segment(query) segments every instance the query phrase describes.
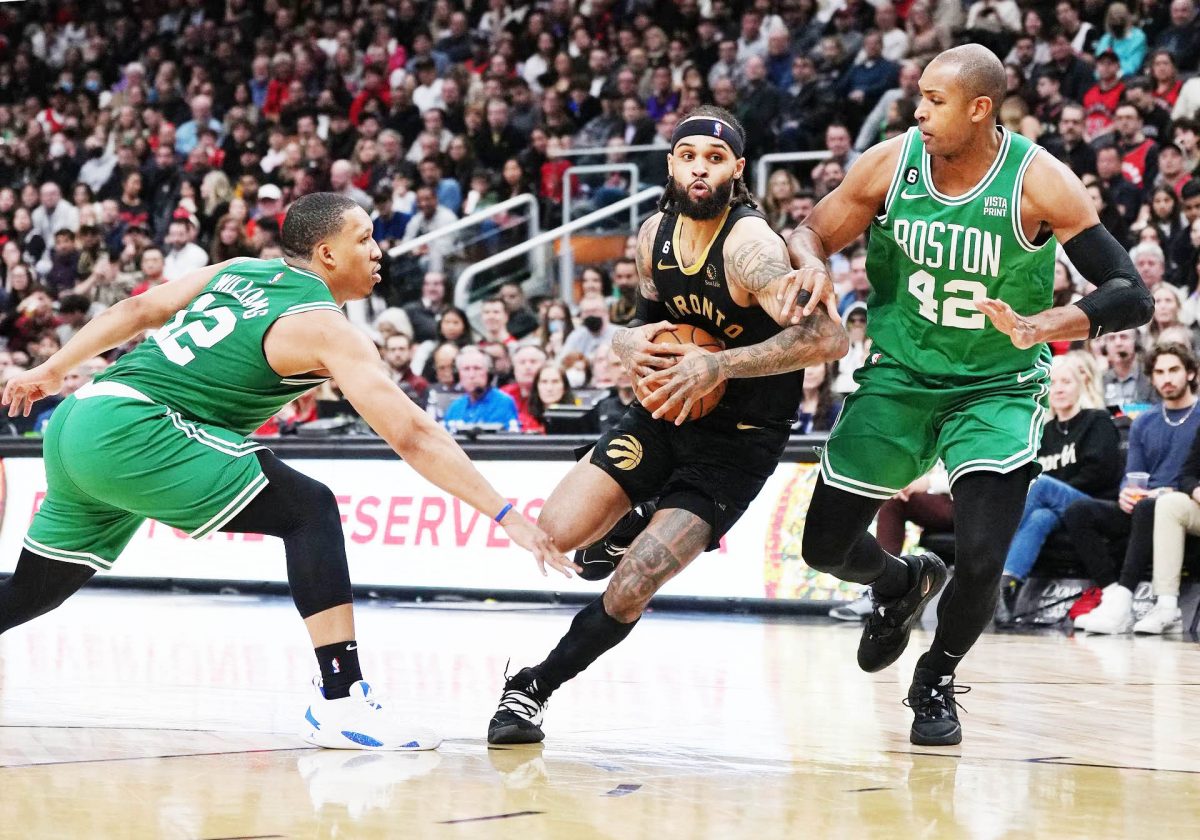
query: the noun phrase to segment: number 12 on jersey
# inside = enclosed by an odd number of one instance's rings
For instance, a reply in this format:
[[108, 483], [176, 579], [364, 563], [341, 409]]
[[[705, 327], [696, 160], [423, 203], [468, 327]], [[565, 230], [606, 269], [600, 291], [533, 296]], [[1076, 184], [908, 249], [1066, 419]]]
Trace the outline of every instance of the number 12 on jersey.
[[918, 270], [909, 277], [908, 291], [921, 303], [918, 311], [921, 316], [935, 324], [947, 327], [972, 330], [983, 329], [986, 324], [986, 318], [975, 306], [975, 301], [988, 297], [985, 284], [972, 280], [958, 279], [947, 282], [942, 288], [947, 297], [941, 303], [939, 320], [939, 302], [935, 295], [938, 280], [926, 270]]

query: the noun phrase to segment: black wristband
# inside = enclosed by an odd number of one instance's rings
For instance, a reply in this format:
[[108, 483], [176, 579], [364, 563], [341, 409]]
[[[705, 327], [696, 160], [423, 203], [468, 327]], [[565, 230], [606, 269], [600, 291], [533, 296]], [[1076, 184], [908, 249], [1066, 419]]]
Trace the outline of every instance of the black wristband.
[[1138, 327], [1148, 322], [1153, 314], [1153, 299], [1141, 279], [1128, 254], [1108, 231], [1098, 223], [1063, 244], [1064, 251], [1080, 274], [1098, 288], [1075, 303], [1089, 319], [1091, 337]]

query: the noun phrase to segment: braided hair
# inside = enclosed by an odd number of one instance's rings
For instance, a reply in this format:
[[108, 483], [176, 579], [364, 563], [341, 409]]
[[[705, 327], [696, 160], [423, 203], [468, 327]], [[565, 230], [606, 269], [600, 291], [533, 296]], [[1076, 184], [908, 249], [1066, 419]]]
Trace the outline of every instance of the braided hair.
[[[744, 127], [730, 111], [715, 105], [706, 104], [699, 106], [687, 114], [686, 118], [697, 117], [710, 117], [723, 121], [732, 127], [739, 136], [744, 147], [746, 135]], [[758, 204], [747, 186], [743, 177], [738, 177], [733, 179], [730, 207], [747, 206], [753, 209], [758, 209]], [[677, 186], [674, 178], [668, 173], [668, 180], [658, 204], [658, 211], [668, 214], [677, 214], [679, 210], [676, 192]]]

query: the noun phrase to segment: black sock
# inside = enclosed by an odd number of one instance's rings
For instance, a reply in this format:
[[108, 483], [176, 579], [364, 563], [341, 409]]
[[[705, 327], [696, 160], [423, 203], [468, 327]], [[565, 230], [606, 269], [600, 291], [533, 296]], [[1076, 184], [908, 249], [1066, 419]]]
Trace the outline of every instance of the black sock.
[[568, 631], [555, 648], [542, 663], [534, 668], [546, 697], [563, 683], [571, 679], [585, 669], [601, 655], [622, 641], [630, 632], [637, 622], [625, 624], [609, 616], [603, 606], [603, 597], [590, 603], [576, 615]]
[[911, 588], [914, 582], [911, 578], [912, 571], [905, 560], [887, 555], [883, 572], [870, 584], [877, 599], [886, 600], [898, 598]]
[[355, 641], [351, 640], [323, 646], [316, 648], [315, 652], [320, 669], [325, 699], [337, 699], [349, 696], [349, 689], [353, 683], [362, 679], [362, 675], [358, 657], [358, 647]]
[[955, 656], [947, 652], [940, 640], [936, 636], [929, 651], [922, 655], [918, 660], [917, 667], [929, 670], [939, 676], [953, 675], [957, 666], [962, 659], [963, 655]]

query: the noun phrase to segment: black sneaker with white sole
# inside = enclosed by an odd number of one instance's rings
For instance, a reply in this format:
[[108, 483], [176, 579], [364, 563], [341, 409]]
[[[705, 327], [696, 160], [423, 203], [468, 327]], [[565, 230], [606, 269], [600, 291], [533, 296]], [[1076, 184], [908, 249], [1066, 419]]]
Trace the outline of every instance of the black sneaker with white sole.
[[642, 533], [657, 510], [657, 505], [654, 500], [634, 507], [619, 520], [602, 539], [585, 548], [576, 551], [574, 557], [575, 564], [581, 568], [580, 577], [586, 580], [593, 581], [601, 580], [611, 575], [636, 537]]
[[545, 738], [541, 726], [548, 698], [541, 688], [535, 671], [531, 668], [526, 668], [507, 678], [499, 705], [489, 724], [488, 744], [526, 744], [540, 742]]
[[945, 583], [948, 573], [944, 562], [935, 554], [927, 553], [922, 555], [906, 555], [900, 558], [909, 565], [909, 579], [914, 581], [909, 590], [897, 598], [888, 600], [874, 599], [874, 611], [866, 620], [857, 653], [858, 665], [866, 672], [877, 672], [894, 663], [902, 654], [908, 643], [913, 623], [918, 619], [928, 602], [935, 597]]
[[929, 669], [917, 668], [904, 705], [913, 710], [914, 718], [910, 733], [910, 742], [915, 745], [928, 746], [956, 745], [962, 742], [962, 734], [955, 695], [970, 692], [970, 686], [955, 687], [953, 675], [939, 675]]

